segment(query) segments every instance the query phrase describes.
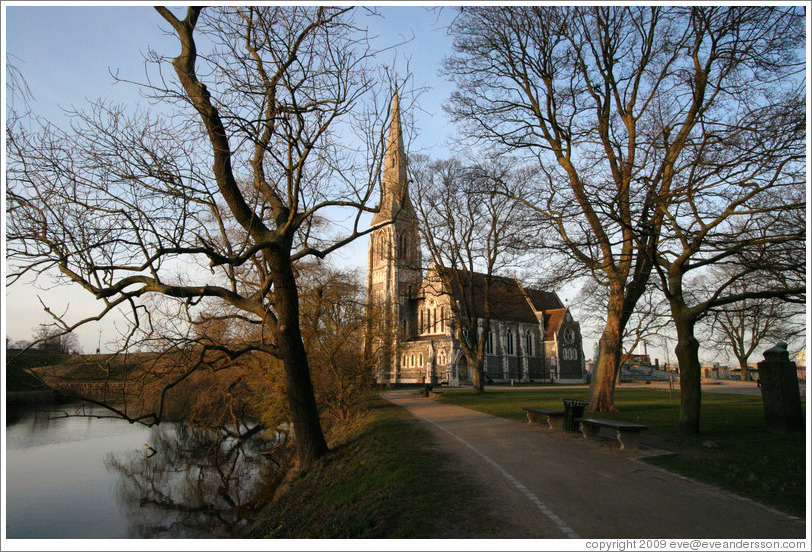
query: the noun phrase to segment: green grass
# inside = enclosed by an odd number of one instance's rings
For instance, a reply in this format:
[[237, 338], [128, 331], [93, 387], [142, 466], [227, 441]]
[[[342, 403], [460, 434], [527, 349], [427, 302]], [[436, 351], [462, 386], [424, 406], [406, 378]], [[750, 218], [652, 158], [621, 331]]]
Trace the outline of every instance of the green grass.
[[333, 451], [308, 470], [300, 472], [288, 482], [279, 497], [264, 508], [248, 536], [255, 538], [461, 538], [473, 535], [484, 525], [499, 527], [499, 520], [490, 519], [486, 504], [480, 499], [476, 483], [465, 475], [451, 470], [451, 460], [438, 450], [427, 430], [422, 428], [404, 410], [377, 399], [369, 413], [357, 420], [339, 436], [334, 435]]
[[[641, 423], [649, 426], [641, 441], [657, 439], [663, 448], [675, 450], [677, 454], [646, 459], [653, 464], [719, 486], [800, 517], [805, 516], [806, 482], [806, 445], [804, 432], [782, 434], [766, 432], [762, 400], [757, 396], [711, 393], [703, 394], [701, 416], [701, 436], [681, 437], [676, 430], [679, 411], [679, 391], [651, 389], [616, 389], [615, 401], [620, 413], [598, 413], [593, 416]], [[527, 406], [562, 409], [561, 397], [584, 399], [588, 391], [584, 389], [541, 389], [511, 390], [489, 389], [484, 394], [476, 395], [467, 390], [447, 390], [443, 395], [443, 402], [462, 406], [512, 420], [527, 421], [522, 407]], [[707, 448], [702, 445], [707, 441], [713, 441], [719, 448]]]

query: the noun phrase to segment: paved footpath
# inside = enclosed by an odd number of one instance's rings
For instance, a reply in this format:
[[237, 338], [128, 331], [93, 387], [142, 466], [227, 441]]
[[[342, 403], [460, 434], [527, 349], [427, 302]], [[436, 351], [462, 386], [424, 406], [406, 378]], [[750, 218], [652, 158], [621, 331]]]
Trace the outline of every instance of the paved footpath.
[[462, 468], [484, 484], [487, 500], [510, 529], [505, 536], [529, 538], [750, 538], [801, 539], [805, 537], [805, 522], [715, 487], [695, 482], [644, 463], [639, 458], [659, 451], [620, 451], [617, 441], [589, 441], [576, 434], [548, 430], [536, 425], [507, 420], [460, 407], [444, 404], [415, 394], [413, 390], [397, 390], [384, 393], [384, 398], [406, 409], [431, 429], [442, 449], [453, 455]]

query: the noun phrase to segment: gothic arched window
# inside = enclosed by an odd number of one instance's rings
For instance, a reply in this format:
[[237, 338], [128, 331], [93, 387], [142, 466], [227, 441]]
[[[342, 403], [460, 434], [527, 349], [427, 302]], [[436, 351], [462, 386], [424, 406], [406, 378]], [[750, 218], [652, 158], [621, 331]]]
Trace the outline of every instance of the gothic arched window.
[[493, 335], [494, 335], [492, 330], [489, 330], [486, 341], [485, 346], [485, 353], [488, 354], [493, 354], [494, 350], [494, 343]]
[[418, 358], [419, 366], [422, 367], [423, 365], [423, 354], [421, 353]]
[[386, 251], [386, 244], [387, 246], [386, 238], [383, 232], [380, 232], [377, 237], [377, 258], [380, 260], [385, 260], [387, 256]]
[[525, 341], [525, 348], [527, 356], [532, 356], [533, 354], [533, 343], [532, 334], [529, 330], [526, 332]]
[[514, 343], [513, 334], [512, 330], [508, 329], [506, 333], [505, 343], [506, 349], [506, 353], [510, 355], [514, 355]]

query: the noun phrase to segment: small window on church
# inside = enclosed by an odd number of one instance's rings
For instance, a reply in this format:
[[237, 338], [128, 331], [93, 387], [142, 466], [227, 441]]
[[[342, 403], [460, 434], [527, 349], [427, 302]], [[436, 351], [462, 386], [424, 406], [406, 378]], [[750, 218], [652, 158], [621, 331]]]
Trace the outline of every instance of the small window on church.
[[488, 354], [493, 354], [493, 332], [492, 330], [488, 332], [488, 333], [485, 345], [485, 353]]
[[410, 366], [413, 367], [415, 366], [415, 355], [413, 354], [411, 355], [410, 356]]
[[531, 356], [533, 355], [533, 344], [532, 335], [530, 331], [526, 331], [525, 342], [526, 355]]
[[422, 367], [423, 365], [423, 356], [421, 353], [418, 358], [419, 366]]
[[506, 346], [506, 352], [509, 356], [514, 354], [514, 343], [513, 334], [512, 330], [508, 330], [506, 334], [505, 344]]
[[407, 356], [408, 355], [404, 354], [402, 356], [402, 366], [405, 367], [407, 366]]

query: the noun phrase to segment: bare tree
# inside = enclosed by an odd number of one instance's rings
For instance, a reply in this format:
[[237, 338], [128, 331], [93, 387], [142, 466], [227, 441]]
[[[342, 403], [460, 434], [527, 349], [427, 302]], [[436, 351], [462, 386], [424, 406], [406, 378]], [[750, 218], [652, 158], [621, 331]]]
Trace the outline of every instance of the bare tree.
[[525, 241], [521, 218], [522, 206], [508, 198], [502, 191], [506, 188], [515, 189], [517, 180], [528, 177], [504, 160], [500, 162], [492, 161], [468, 167], [458, 160], [430, 161], [427, 157], [413, 156], [410, 160], [410, 174], [414, 188], [420, 231], [431, 268], [427, 280], [433, 294], [451, 294], [450, 309], [447, 321], [457, 333], [471, 373], [474, 392], [484, 392], [484, 364], [492, 314], [505, 293], [498, 273], [505, 270], [519, 256]]
[[[451, 28], [458, 56], [450, 57], [444, 67], [460, 88], [452, 98], [451, 110], [469, 136], [481, 137], [496, 147], [523, 152], [536, 161], [538, 174], [536, 182], [515, 197], [534, 209], [558, 239], [557, 248], [566, 258], [608, 290], [607, 310], [590, 391], [590, 410], [614, 410], [613, 390], [619, 368], [623, 332], [637, 301], [646, 288], [651, 268], [649, 244], [639, 245], [632, 231], [644, 224], [654, 236], [659, 228], [651, 208], [654, 199], [639, 184], [644, 180], [663, 182], [671, 178], [670, 165], [682, 144], [675, 141], [667, 156], [656, 159], [656, 136], [644, 133], [647, 112], [656, 108], [662, 82], [675, 70], [675, 53], [688, 41], [673, 32], [674, 19], [656, 8], [610, 8], [496, 7], [464, 9]], [[695, 113], [687, 111], [682, 114], [688, 127], [694, 123]]]
[[[692, 435], [700, 431], [701, 377], [695, 326], [710, 310], [751, 298], [779, 298], [801, 302], [805, 293], [804, 261], [805, 239], [805, 134], [803, 61], [797, 52], [804, 40], [803, 13], [795, 8], [703, 8], [690, 9], [688, 31], [697, 45], [691, 63], [698, 87], [691, 91], [694, 103], [701, 101], [699, 124], [687, 137], [680, 158], [675, 160], [672, 187], [658, 190], [657, 210], [662, 213], [663, 226], [656, 252], [656, 269], [669, 304], [677, 335], [676, 352], [680, 367], [681, 405], [679, 431]], [[718, 268], [709, 290], [693, 289], [689, 282], [713, 267]], [[737, 282], [748, 281], [748, 290], [736, 289]], [[665, 133], [662, 140], [670, 141], [670, 133]]]
[[[742, 175], [745, 181], [729, 196], [716, 196], [712, 205], [697, 204], [693, 199], [692, 183], [684, 187], [689, 195], [671, 199], [681, 204], [682, 216], [669, 219], [666, 236], [671, 237], [668, 247], [661, 247], [657, 267], [677, 333], [676, 353], [680, 368], [681, 404], [679, 426], [682, 433], [693, 434], [700, 432], [701, 370], [698, 354], [699, 342], [695, 335], [697, 323], [710, 314], [767, 303], [778, 300], [804, 305], [806, 288], [804, 277], [805, 223], [794, 227], [785, 224], [788, 218], [801, 221], [806, 201], [798, 201], [805, 180], [788, 167], [794, 163], [788, 159], [772, 170], [766, 169], [760, 160], [749, 163], [741, 158], [718, 172], [717, 187], [728, 189], [732, 172]], [[782, 154], [803, 163], [803, 139], [794, 145], [786, 143], [779, 148]], [[691, 275], [700, 274], [712, 266], [717, 269], [704, 285], [692, 285]], [[762, 324], [770, 326], [779, 322], [783, 308], [778, 308], [768, 315], [774, 318]], [[792, 255], [790, 259], [774, 258], [775, 250]], [[788, 138], [793, 129], [784, 126]], [[743, 344], [739, 352], [747, 352]]]
[[68, 354], [81, 352], [81, 347], [77, 336], [72, 333], [64, 333], [58, 328], [51, 325], [41, 324], [34, 329], [33, 336], [33, 341], [36, 345], [36, 349], [45, 352], [59, 354]]
[[[447, 59], [446, 70], [460, 88], [452, 99], [452, 111], [470, 135], [486, 140], [496, 147], [521, 150], [538, 160], [542, 182], [518, 198], [535, 208], [557, 231], [566, 252], [609, 291], [606, 324], [600, 342], [599, 360], [590, 391], [590, 410], [613, 409], [612, 392], [620, 358], [622, 334], [636, 303], [647, 287], [658, 247], [670, 247], [660, 236], [666, 218], [678, 225], [683, 213], [671, 213], [662, 201], [674, 192], [686, 195], [685, 180], [717, 179], [717, 165], [696, 155], [714, 145], [728, 144], [723, 136], [746, 138], [741, 125], [773, 135], [780, 127], [763, 116], [749, 117], [786, 102], [783, 92], [799, 88], [792, 76], [798, 71], [797, 52], [803, 43], [799, 11], [793, 8], [613, 7], [565, 7], [465, 8], [451, 29], [459, 55]], [[691, 192], [701, 201], [713, 204], [716, 191], [694, 187]], [[751, 154], [742, 143], [736, 153]]]
[[[134, 327], [149, 332], [155, 322], [145, 300], [154, 294], [179, 303], [186, 322], [196, 322], [202, 312], [218, 312], [254, 326], [256, 339], [231, 349], [209, 339], [193, 349], [198, 358], [165, 389], [171, 388], [205, 362], [207, 352], [219, 351], [232, 360], [244, 355], [279, 358], [284, 366], [284, 384], [300, 465], [306, 466], [327, 452], [300, 329], [295, 264], [309, 256], [321, 258], [370, 230], [359, 230], [358, 220], [368, 207], [378, 171], [382, 128], [369, 75], [371, 52], [364, 34], [353, 25], [351, 8], [247, 6], [239, 7], [188, 8], [182, 20], [170, 8], [155, 8], [177, 37], [180, 52], [173, 60], [151, 51], [148, 58], [157, 70], [143, 89], [158, 107], [128, 115], [124, 107], [100, 101], [75, 114], [70, 132], [45, 124], [30, 133], [20, 124], [9, 133], [8, 232], [11, 284], [25, 274], [38, 274], [54, 268], [104, 304], [99, 314], [77, 322], [62, 321], [65, 331], [124, 307]], [[330, 224], [343, 208], [343, 225]], [[160, 420], [160, 409], [141, 418]], [[161, 71], [171, 64], [174, 78]], [[123, 346], [131, 346], [135, 330]]]
[[[620, 366], [626, 363], [639, 345], [658, 340], [658, 338], [670, 323], [668, 308], [659, 290], [650, 285], [638, 301], [633, 312], [624, 328], [622, 342], [625, 350], [620, 358]], [[607, 310], [608, 292], [593, 279], [588, 279], [579, 292], [579, 314], [581, 320], [587, 320], [586, 324], [594, 325], [599, 331], [605, 324], [605, 314]], [[616, 376], [620, 378], [620, 370]]]
[[[750, 380], [748, 363], [751, 356], [760, 347], [771, 346], [780, 341], [789, 341], [805, 332], [805, 326], [803, 317], [797, 306], [775, 298], [750, 298], [711, 311], [705, 321], [708, 336], [702, 341], [715, 348], [728, 350], [735, 358], [741, 370], [741, 380], [746, 381]], [[739, 282], [731, 285], [731, 292], [742, 295], [748, 289]]]

